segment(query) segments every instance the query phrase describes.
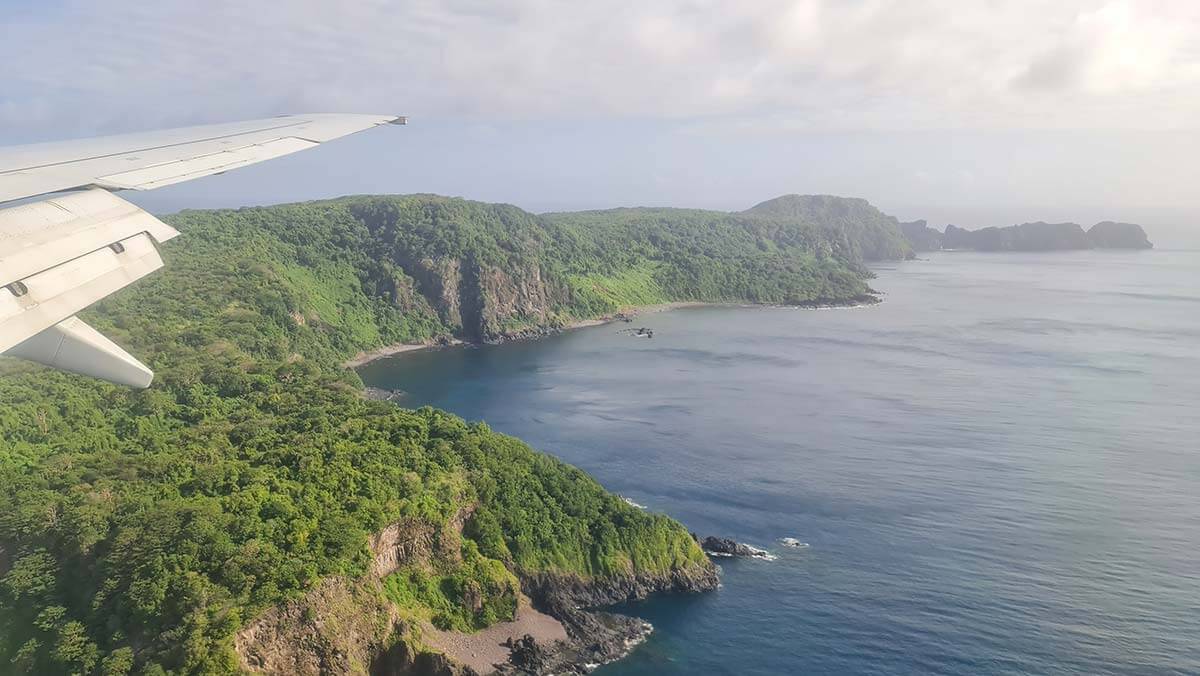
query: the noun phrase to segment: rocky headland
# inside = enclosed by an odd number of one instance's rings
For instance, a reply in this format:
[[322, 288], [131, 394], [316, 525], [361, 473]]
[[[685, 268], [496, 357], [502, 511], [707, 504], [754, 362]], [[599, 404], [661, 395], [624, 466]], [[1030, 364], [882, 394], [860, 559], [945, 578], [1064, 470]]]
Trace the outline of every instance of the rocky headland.
[[[441, 629], [391, 603], [383, 588], [388, 575], [411, 568], [433, 569], [461, 559], [456, 547], [475, 510], [467, 506], [440, 525], [416, 518], [399, 521], [371, 537], [372, 566], [369, 574], [357, 581], [341, 577], [328, 577], [302, 597], [270, 609], [239, 631], [234, 642], [242, 669], [255, 673], [296, 675], [367, 674], [374, 676], [469, 676], [473, 674], [581, 674], [623, 657], [653, 630], [645, 620], [600, 610], [607, 606], [644, 599], [658, 593], [702, 593], [718, 588], [718, 567], [706, 561], [657, 573], [637, 573], [587, 578], [579, 575], [517, 572], [520, 587], [514, 618], [471, 632]], [[480, 605], [479, 599], [463, 598], [463, 604]]]

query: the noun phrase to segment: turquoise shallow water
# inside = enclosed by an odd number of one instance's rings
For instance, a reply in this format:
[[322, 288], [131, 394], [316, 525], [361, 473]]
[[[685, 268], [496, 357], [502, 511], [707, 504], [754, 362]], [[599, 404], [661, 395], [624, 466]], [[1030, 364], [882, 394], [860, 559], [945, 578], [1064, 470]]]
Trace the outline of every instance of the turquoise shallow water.
[[[602, 675], [659, 674], [877, 673], [882, 674], [1199, 674], [1200, 662], [1200, 251], [991, 255], [947, 252], [881, 269], [875, 283], [887, 302], [872, 308], [820, 311], [769, 308], [701, 308], [651, 315], [637, 321], [656, 330], [652, 340], [630, 338], [605, 325], [528, 343], [409, 354], [368, 365], [361, 373], [369, 384], [405, 390], [407, 405], [431, 404], [492, 425], [586, 470], [610, 489], [679, 519], [698, 533], [726, 535], [773, 550], [777, 561], [723, 561], [723, 589], [710, 595], [656, 599], [621, 610], [647, 617], [658, 629], [629, 659], [601, 669]], [[795, 537], [812, 545], [800, 550], [780, 546], [780, 537]]]

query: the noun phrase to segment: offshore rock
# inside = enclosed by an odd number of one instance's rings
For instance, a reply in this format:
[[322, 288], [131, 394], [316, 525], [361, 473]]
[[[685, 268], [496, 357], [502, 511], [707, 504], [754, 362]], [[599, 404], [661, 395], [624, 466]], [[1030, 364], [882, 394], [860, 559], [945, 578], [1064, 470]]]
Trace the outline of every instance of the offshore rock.
[[766, 559], [770, 558], [769, 553], [764, 550], [726, 538], [721, 538], [709, 536], [700, 542], [701, 548], [709, 555], [729, 557], [759, 558]]

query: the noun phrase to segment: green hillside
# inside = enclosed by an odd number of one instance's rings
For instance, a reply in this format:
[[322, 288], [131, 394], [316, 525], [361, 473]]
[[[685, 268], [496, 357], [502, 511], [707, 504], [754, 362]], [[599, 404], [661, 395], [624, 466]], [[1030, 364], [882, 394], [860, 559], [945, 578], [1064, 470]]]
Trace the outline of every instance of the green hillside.
[[903, 259], [912, 257], [913, 251], [901, 232], [897, 219], [881, 212], [864, 199], [839, 197], [827, 195], [785, 195], [759, 204], [741, 214], [786, 223], [801, 223], [818, 227], [827, 232], [842, 234], [846, 236], [851, 256], [870, 261]]
[[[706, 212], [641, 210], [536, 216], [512, 207], [431, 196], [365, 197], [232, 211], [188, 211], [167, 219], [184, 234], [165, 247], [166, 268], [86, 312], [84, 318], [152, 366], [158, 378], [149, 390], [133, 391], [11, 360], [0, 360], [0, 564], [0, 674], [232, 673], [240, 669], [232, 637], [249, 620], [333, 575], [358, 580], [371, 570], [370, 535], [396, 522], [426, 523], [438, 535], [439, 558], [389, 576], [382, 593], [405, 610], [452, 628], [480, 627], [512, 613], [513, 576], [561, 572], [586, 578], [665, 575], [710, 566], [682, 525], [629, 507], [581, 472], [478, 424], [430, 408], [414, 411], [362, 398], [360, 380], [339, 363], [359, 350], [450, 335], [487, 339], [633, 305], [671, 300], [742, 300], [762, 302], [848, 302], [868, 292], [859, 260], [837, 249], [821, 229]], [[469, 513], [461, 533], [446, 525]], [[476, 609], [466, 602], [468, 593], [485, 596]]]

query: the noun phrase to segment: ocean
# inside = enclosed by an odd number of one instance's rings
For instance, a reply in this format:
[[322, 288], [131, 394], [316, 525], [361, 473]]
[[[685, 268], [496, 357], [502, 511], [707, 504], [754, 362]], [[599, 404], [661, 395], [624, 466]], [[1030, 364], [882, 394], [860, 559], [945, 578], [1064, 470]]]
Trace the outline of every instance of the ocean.
[[[603, 325], [532, 342], [411, 353], [369, 364], [360, 371], [367, 384], [404, 390], [404, 406], [434, 405], [492, 425], [589, 472], [610, 490], [676, 518], [701, 535], [728, 536], [772, 551], [775, 561], [722, 559], [723, 588], [708, 595], [662, 597], [618, 609], [650, 620], [657, 631], [625, 660], [599, 669], [601, 676], [667, 674], [1200, 674], [1200, 250], [1031, 254], [944, 252], [876, 268], [882, 305], [833, 310], [744, 307], [690, 308], [643, 316], [630, 325]], [[618, 333], [629, 326], [653, 327], [653, 340]], [[785, 536], [809, 543], [805, 548], [784, 547]]]

